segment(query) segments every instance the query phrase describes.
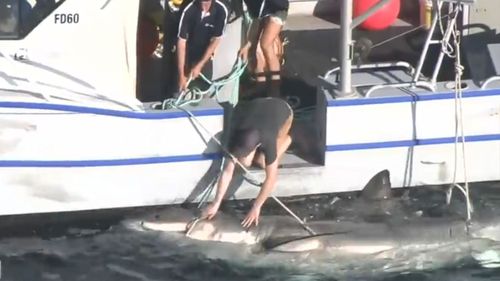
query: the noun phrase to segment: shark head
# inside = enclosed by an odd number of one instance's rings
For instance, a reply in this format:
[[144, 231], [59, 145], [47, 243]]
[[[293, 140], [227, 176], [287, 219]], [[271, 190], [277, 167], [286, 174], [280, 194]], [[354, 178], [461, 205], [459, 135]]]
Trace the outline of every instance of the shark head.
[[259, 231], [248, 231], [243, 228], [240, 223], [240, 219], [233, 215], [227, 214], [220, 212], [211, 220], [203, 219], [198, 219], [199, 210], [195, 208], [188, 209], [188, 208], [173, 207], [149, 213], [138, 218], [139, 223], [141, 230], [148, 230], [165, 232], [170, 233], [181, 233], [194, 240], [210, 241], [225, 242], [239, 244], [247, 244], [249, 245], [256, 244], [259, 237], [255, 234]]
[[143, 217], [139, 219], [141, 227], [144, 229], [168, 232], [185, 232], [189, 225], [196, 217], [195, 211], [191, 209], [181, 208], [168, 208], [163, 210], [155, 212], [149, 213]]

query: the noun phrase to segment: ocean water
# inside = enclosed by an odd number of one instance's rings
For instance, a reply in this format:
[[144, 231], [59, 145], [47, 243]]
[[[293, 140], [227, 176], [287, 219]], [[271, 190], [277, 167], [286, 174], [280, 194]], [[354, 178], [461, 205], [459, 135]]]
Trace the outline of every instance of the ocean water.
[[[436, 249], [407, 253], [403, 250], [398, 250], [390, 254], [388, 259], [377, 260], [370, 256], [357, 258], [330, 257], [325, 260], [309, 255], [292, 256], [288, 254], [274, 255], [253, 252], [249, 247], [221, 243], [196, 241], [186, 238], [181, 234], [146, 231], [118, 222], [103, 230], [69, 228], [62, 234], [51, 237], [5, 237], [0, 240], [1, 280], [163, 280], [182, 280], [191, 281], [214, 280], [297, 280], [378, 280], [459, 281], [500, 280], [500, 244], [487, 240], [479, 240], [468, 243], [458, 243]], [[393, 210], [392, 215], [402, 215], [406, 212], [443, 213], [451, 209], [455, 212], [463, 212], [464, 206], [457, 191], [449, 208], [442, 208], [443, 193], [435, 190], [427, 191], [419, 190], [414, 193], [402, 210]], [[332, 211], [333, 195], [290, 201], [286, 203], [304, 217], [308, 215], [313, 219], [327, 208], [338, 217], [352, 217], [357, 215], [357, 210], [340, 205]], [[492, 211], [500, 215], [500, 190], [498, 185], [479, 184], [471, 190], [477, 212]], [[270, 205], [263, 213], [281, 213], [278, 207]], [[242, 203], [229, 207], [238, 212], [243, 212], [246, 206]], [[345, 195], [340, 199], [349, 202], [349, 196]]]

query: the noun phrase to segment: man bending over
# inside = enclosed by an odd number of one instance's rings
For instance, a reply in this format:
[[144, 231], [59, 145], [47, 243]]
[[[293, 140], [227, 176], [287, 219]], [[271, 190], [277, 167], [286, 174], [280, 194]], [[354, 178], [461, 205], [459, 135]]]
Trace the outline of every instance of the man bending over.
[[[228, 150], [240, 163], [247, 167], [253, 164], [265, 169], [266, 177], [263, 183], [260, 191], [251, 209], [242, 223], [243, 227], [248, 228], [253, 224], [258, 225], [261, 207], [264, 203], [274, 188], [277, 178], [278, 168], [278, 164], [282, 156], [291, 144], [291, 138], [289, 134], [293, 119], [293, 112], [287, 102], [281, 99], [275, 98], [258, 98], [247, 102], [239, 103], [235, 108], [231, 122], [231, 127]], [[210, 219], [215, 216], [226, 193], [228, 186], [231, 181], [236, 164], [234, 160], [228, 159], [218, 183], [216, 195], [214, 201], [202, 212], [202, 218], [206, 218]]]

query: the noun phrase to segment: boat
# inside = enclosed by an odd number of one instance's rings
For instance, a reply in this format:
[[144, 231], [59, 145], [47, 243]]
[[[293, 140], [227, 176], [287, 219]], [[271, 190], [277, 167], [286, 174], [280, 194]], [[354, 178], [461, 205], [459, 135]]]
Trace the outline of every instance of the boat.
[[[205, 195], [219, 173], [223, 153], [217, 140], [223, 141], [228, 112], [235, 101], [231, 95], [235, 80], [222, 88], [218, 99], [208, 97], [184, 106], [166, 108], [162, 100], [140, 101], [137, 89], [157, 86], [162, 80], [158, 71], [147, 77], [138, 71], [137, 30], [142, 1], [74, 0], [42, 1], [8, 0], [0, 3], [0, 10], [4, 16], [0, 23], [0, 216], [77, 212], [178, 204], [207, 200]], [[493, 39], [498, 38], [494, 17], [494, 4], [487, 0], [469, 1], [436, 1], [441, 9], [435, 9], [425, 40], [418, 47], [421, 54], [416, 65], [402, 60], [355, 64], [351, 55], [355, 45], [351, 33], [363, 20], [352, 16], [352, 0], [343, 0], [339, 24], [332, 24], [338, 37], [330, 39], [340, 46], [340, 57], [327, 72], [314, 74], [317, 79], [311, 107], [295, 104], [297, 119], [293, 149], [286, 154], [279, 172], [279, 182], [273, 194], [279, 198], [316, 194], [359, 191], [375, 172], [385, 169], [390, 170], [392, 186], [402, 188], [500, 180], [500, 77], [498, 72], [476, 80], [482, 69], [499, 69], [500, 49]], [[440, 48], [434, 57], [428, 55], [433, 45], [453, 46], [454, 26], [462, 27], [461, 51], [474, 61], [468, 63], [470, 77], [455, 76], [454, 67], [450, 80], [440, 80], [441, 61], [449, 55]], [[241, 37], [243, 17], [234, 17], [228, 26], [221, 47], [214, 57], [214, 76], [221, 78], [233, 69]], [[260, 190], [242, 176], [233, 181], [230, 200], [253, 199]], [[322, 6], [335, 5], [319, 1], [291, 1], [290, 18], [295, 14], [310, 16]], [[384, 0], [364, 15], [364, 20], [389, 1]], [[424, 65], [431, 59], [432, 71], [429, 77], [424, 76]], [[263, 170], [250, 170], [256, 179], [263, 179]], [[418, 24], [405, 24], [406, 29], [413, 29]], [[368, 32], [376, 37], [382, 33]], [[442, 37], [434, 38], [442, 30]]]

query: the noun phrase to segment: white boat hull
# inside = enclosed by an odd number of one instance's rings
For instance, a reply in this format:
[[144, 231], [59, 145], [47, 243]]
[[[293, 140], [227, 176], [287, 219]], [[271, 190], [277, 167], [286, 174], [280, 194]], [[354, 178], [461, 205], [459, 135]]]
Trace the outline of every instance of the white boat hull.
[[[117, 1], [86, 1], [66, 0], [47, 12], [42, 21], [27, 34], [19, 34], [14, 40], [0, 40], [0, 216], [173, 204], [200, 200], [203, 191], [216, 176], [221, 157], [220, 148], [183, 110], [145, 111], [136, 96], [136, 63], [143, 58], [137, 57], [137, 27], [140, 1], [131, 1], [126, 5]], [[480, 90], [472, 81], [467, 81], [470, 89], [464, 92], [462, 118], [466, 140], [466, 156], [455, 157], [455, 95], [440, 84], [437, 92], [425, 92], [414, 88], [379, 90], [379, 96], [332, 99], [330, 93], [320, 87], [312, 131], [298, 136], [313, 144], [321, 159], [313, 164], [296, 157], [281, 168], [275, 196], [288, 196], [360, 190], [374, 174], [384, 169], [389, 169], [393, 186], [402, 187], [462, 182], [466, 180], [462, 167], [465, 162], [468, 181], [500, 181], [500, 89]], [[216, 76], [225, 74], [234, 66], [241, 35], [241, 22], [233, 22], [226, 31], [225, 40], [215, 57]], [[208, 131], [218, 135], [224, 128], [223, 109], [214, 101], [205, 99], [199, 107], [188, 108]], [[254, 198], [259, 189], [238, 177], [231, 187], [233, 199]], [[401, 78], [386, 73], [369, 79], [376, 85]], [[79, 23], [63, 24], [57, 20], [63, 15], [79, 16]], [[257, 169], [255, 176], [263, 180], [263, 172]], [[232, 93], [232, 84], [223, 89]], [[20, 15], [14, 9], [12, 15]]]
[[[6, 108], [0, 103], [2, 118], [1, 141], [15, 143], [2, 152], [1, 169], [0, 214], [5, 215], [175, 204], [198, 200], [220, 165], [220, 149], [203, 130], [218, 134], [223, 128], [222, 108], [214, 105], [192, 111], [204, 129], [182, 112], [176, 111], [149, 113], [114, 111], [101, 112], [97, 109], [84, 109], [90, 113], [77, 113], [74, 107], [60, 106], [58, 110]], [[414, 104], [398, 97], [343, 100], [330, 100], [326, 113], [326, 145], [324, 149], [325, 165], [285, 165], [280, 171], [279, 180], [275, 196], [289, 196], [359, 190], [378, 171], [385, 169], [390, 171], [393, 186], [400, 187], [453, 183], [455, 167], [454, 100], [450, 94], [434, 94], [426, 93]], [[467, 181], [500, 181], [500, 91], [490, 90], [487, 94], [469, 93], [463, 98], [466, 151]], [[258, 192], [257, 188], [239, 178], [235, 179], [233, 199], [253, 198]], [[457, 182], [465, 181], [462, 167], [464, 159], [459, 152], [456, 162]], [[265, 176], [262, 171], [253, 171], [256, 177], [261, 179]]]

